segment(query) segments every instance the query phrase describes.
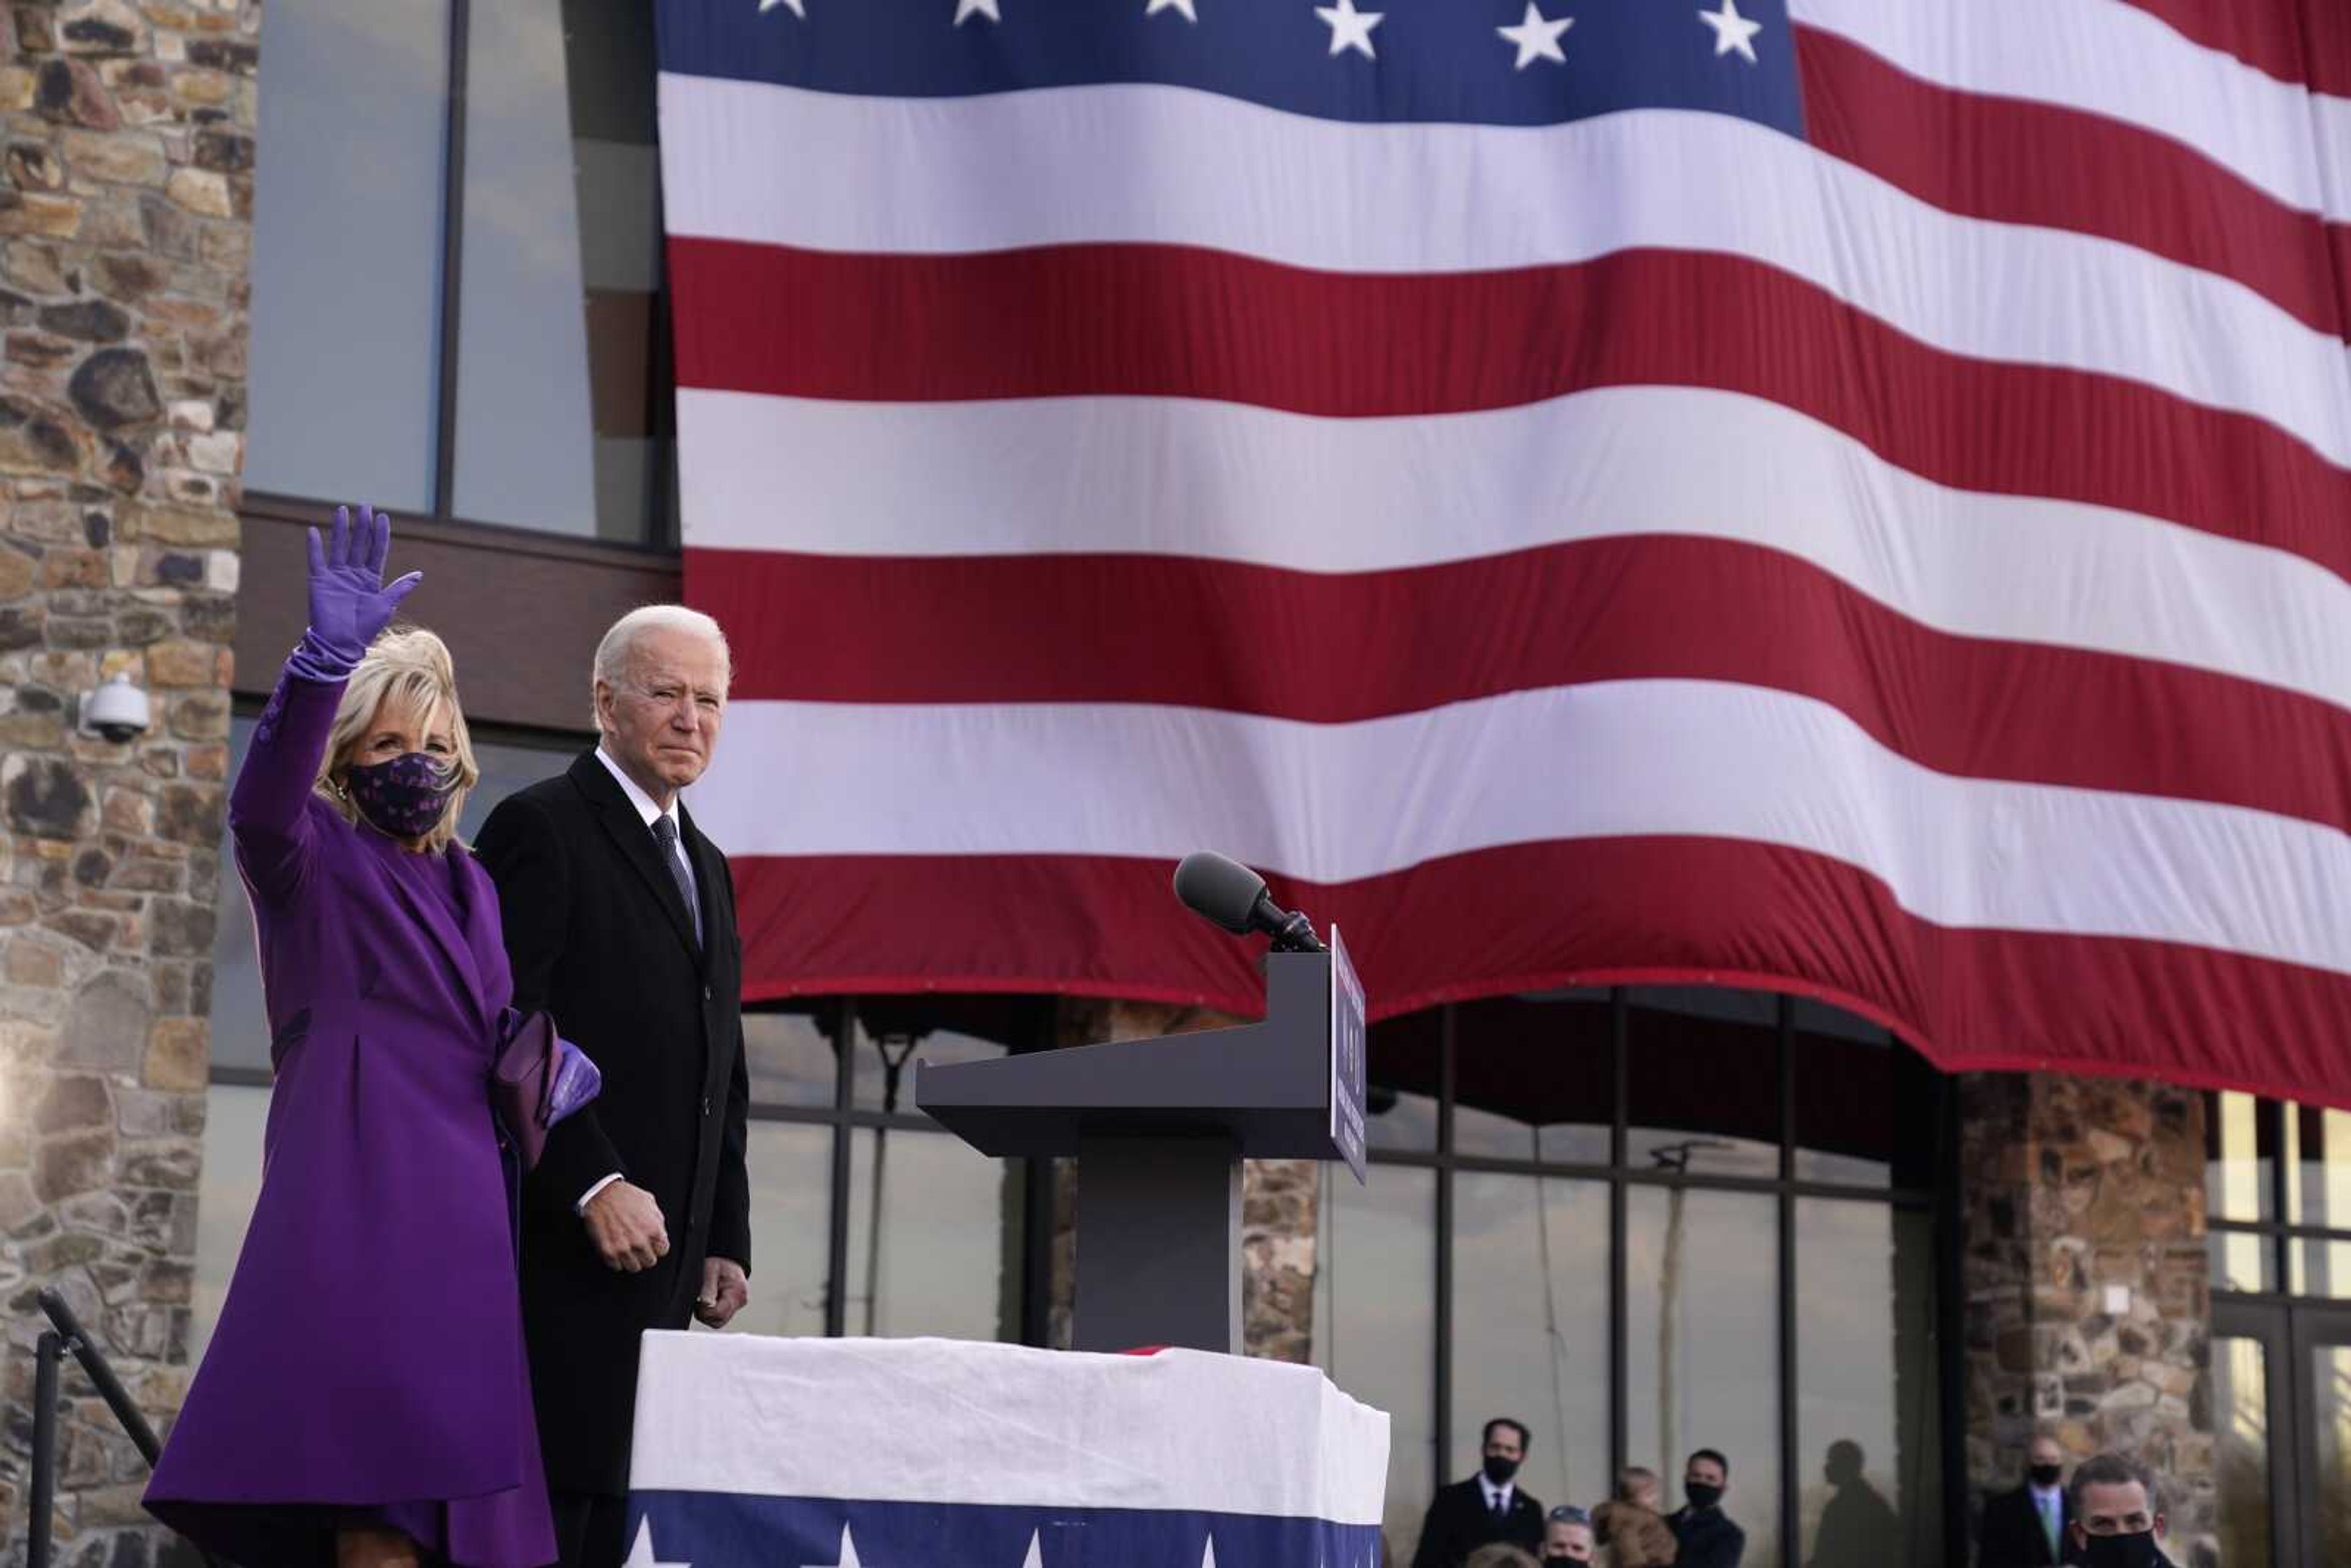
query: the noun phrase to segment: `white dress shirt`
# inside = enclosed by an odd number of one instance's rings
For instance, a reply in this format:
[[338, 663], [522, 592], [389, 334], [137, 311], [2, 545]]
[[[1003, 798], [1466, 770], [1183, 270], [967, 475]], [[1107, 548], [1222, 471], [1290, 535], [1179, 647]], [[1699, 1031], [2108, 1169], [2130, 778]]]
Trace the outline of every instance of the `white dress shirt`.
[[1491, 1514], [1499, 1511], [1507, 1511], [1514, 1495], [1514, 1481], [1498, 1486], [1480, 1469], [1477, 1478], [1482, 1491], [1488, 1512]]
[[[600, 744], [595, 752], [596, 758], [614, 779], [641, 818], [650, 837], [654, 821], [666, 816], [674, 830], [673, 860], [684, 869], [685, 884], [698, 903], [699, 888], [689, 856], [685, 852], [681, 823], [674, 800], [664, 811], [614, 760]], [[575, 1208], [583, 1213], [588, 1204], [607, 1186], [622, 1178], [622, 1173], [611, 1172], [595, 1183], [578, 1199]]]

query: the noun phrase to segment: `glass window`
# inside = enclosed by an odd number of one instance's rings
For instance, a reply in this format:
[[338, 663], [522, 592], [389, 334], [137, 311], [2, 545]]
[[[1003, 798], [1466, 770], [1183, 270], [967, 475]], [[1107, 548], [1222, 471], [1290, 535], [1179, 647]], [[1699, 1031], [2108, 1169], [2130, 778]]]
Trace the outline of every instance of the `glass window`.
[[1431, 1496], [1436, 1470], [1434, 1402], [1436, 1261], [1435, 1171], [1375, 1164], [1360, 1187], [1342, 1166], [1322, 1166], [1314, 1297], [1314, 1362], [1343, 1391], [1390, 1415], [1390, 1458], [1384, 1526], [1388, 1548], [1382, 1562], [1408, 1563]]
[[750, 1302], [731, 1326], [739, 1331], [778, 1335], [821, 1335], [825, 1325], [833, 1130], [828, 1126], [755, 1121], [748, 1126], [746, 1161], [750, 1182], [753, 1259]]
[[2315, 1346], [2308, 1366], [2311, 1424], [2314, 1450], [2314, 1489], [2317, 1537], [2312, 1561], [2329, 1564], [2351, 1563], [2351, 1345]]
[[955, 1137], [934, 1132], [861, 1128], [852, 1132], [846, 1299], [847, 1330], [852, 1335], [900, 1337], [930, 1335], [981, 1341], [1019, 1341], [1020, 1334], [1022, 1164], [983, 1156]]
[[579, 534], [597, 532], [580, 222], [576, 206], [563, 11], [555, 0], [502, 0], [471, 5], [464, 176], [464, 215], [454, 511], [462, 517]]
[[1614, 1051], [1608, 992], [1602, 990], [1577, 990], [1463, 1004], [1457, 1009], [1455, 1148], [1459, 1153], [1561, 1164], [1605, 1165], [1610, 1163], [1614, 1116]]
[[1767, 993], [1702, 988], [1635, 988], [1630, 994], [1627, 1035], [1629, 1116], [1628, 1160], [1635, 1167], [1668, 1168], [1703, 1175], [1774, 1177], [1780, 1171], [1779, 999]]
[[2206, 1122], [2208, 1218], [2261, 1223], [2274, 1218], [2273, 1186], [2274, 1124], [2266, 1108], [2250, 1093], [2224, 1092], [2208, 1094]]
[[2207, 1244], [2211, 1289], [2223, 1292], [2265, 1293], [2276, 1290], [2275, 1244], [2270, 1237], [2254, 1231], [2216, 1228], [2209, 1231]]
[[615, 539], [671, 538], [676, 514], [671, 358], [663, 261], [662, 211], [655, 128], [653, 10], [653, 6], [609, 4], [606, 0], [564, 0], [562, 10], [569, 48], [571, 112], [592, 419], [598, 534]]
[[934, 1012], [925, 1004], [878, 998], [861, 1000], [853, 1059], [853, 1098], [858, 1108], [920, 1114], [914, 1097], [914, 1061], [918, 1059], [941, 1065], [1000, 1058], [1008, 1052], [1003, 1043], [949, 1029], [931, 1028]]
[[1477, 1438], [1488, 1418], [1507, 1416], [1528, 1426], [1531, 1441], [1520, 1479], [1545, 1504], [1593, 1504], [1608, 1495], [1610, 1473], [1610, 1259], [1608, 1188], [1604, 1183], [1464, 1172], [1456, 1176], [1451, 1429], [1458, 1469], [1466, 1474], [1477, 1465]]
[[1876, 1568], [1879, 1563], [1934, 1562], [1941, 1551], [1940, 1422], [1932, 1325], [1935, 1273], [1931, 1218], [1878, 1203], [1803, 1199], [1795, 1204], [1798, 1354], [1799, 1494], [1803, 1544], [1799, 1557], [1813, 1568]]
[[1941, 1077], [1928, 1062], [1880, 1027], [1822, 1003], [1795, 998], [1793, 1049], [1796, 1077], [1794, 1175], [1798, 1180], [1840, 1185], [1921, 1189], [1933, 1187], [1939, 1144]]
[[447, 0], [306, 0], [275, 12], [259, 68], [259, 139], [266, 162], [256, 192], [246, 488], [304, 497], [363, 499], [405, 511], [430, 507], [434, 478], [448, 29]]
[[2289, 1223], [2351, 1231], [2351, 1112], [2310, 1106], [2285, 1107], [2283, 1114], [2292, 1126], [2288, 1145], [2294, 1157], [2294, 1178], [2289, 1189]]
[[1431, 1009], [1386, 1019], [1370, 1026], [1367, 1038], [1366, 1141], [1373, 1149], [1434, 1151], [1437, 1145], [1443, 1031], [1441, 1009]]
[[836, 1060], [831, 1037], [833, 1009], [828, 1003], [822, 1019], [807, 1013], [767, 1010], [746, 1011], [742, 1019], [751, 1098], [755, 1104], [830, 1107], [835, 1103]]
[[[212, 1061], [215, 1066], [266, 1070], [269, 1064], [269, 1032], [259, 978], [251, 910], [241, 880], [235, 874], [232, 847], [225, 825], [220, 848], [223, 867], [214, 953]], [[469, 796], [461, 821], [461, 834], [475, 834], [497, 803], [519, 789], [561, 771], [569, 762], [569, 749], [487, 742], [477, 737], [474, 745], [482, 779]], [[231, 778], [244, 764], [256, 720], [241, 714], [231, 720]]]
[[257, 1202], [262, 1166], [263, 1137], [269, 1099], [267, 1089], [215, 1084], [207, 1091], [195, 1231], [196, 1238], [188, 1354], [191, 1367], [201, 1359], [220, 1314], [244, 1238]]
[[2210, 1344], [2217, 1532], [2220, 1563], [2265, 1565], [2273, 1563], [2271, 1450], [2264, 1344], [2255, 1338], [2215, 1336]]
[[1764, 1196], [1643, 1186], [1629, 1192], [1626, 1248], [1628, 1462], [1651, 1467], [1666, 1479], [1668, 1505], [1680, 1506], [1685, 1458], [1699, 1447], [1720, 1450], [1731, 1460], [1725, 1511], [1746, 1532], [1744, 1568], [1780, 1568], [1781, 1454], [1776, 1199]]

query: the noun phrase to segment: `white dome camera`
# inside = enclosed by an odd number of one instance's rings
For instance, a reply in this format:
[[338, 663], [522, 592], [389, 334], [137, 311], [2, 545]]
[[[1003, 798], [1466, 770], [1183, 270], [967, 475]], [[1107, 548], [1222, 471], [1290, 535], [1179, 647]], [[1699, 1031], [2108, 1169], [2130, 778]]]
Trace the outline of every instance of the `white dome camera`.
[[118, 674], [80, 700], [78, 725], [79, 732], [119, 744], [130, 742], [147, 731], [152, 725], [149, 695], [131, 681], [127, 674]]

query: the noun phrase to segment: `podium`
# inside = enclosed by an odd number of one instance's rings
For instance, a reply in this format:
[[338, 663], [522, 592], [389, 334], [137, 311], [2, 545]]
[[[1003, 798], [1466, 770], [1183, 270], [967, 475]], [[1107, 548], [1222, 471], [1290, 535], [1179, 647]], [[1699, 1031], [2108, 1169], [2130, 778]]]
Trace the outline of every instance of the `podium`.
[[1240, 1350], [1240, 1162], [1246, 1158], [1341, 1159], [1364, 1176], [1364, 997], [1335, 926], [1325, 952], [1270, 952], [1266, 956], [1267, 1012], [1263, 1021], [1232, 1028], [946, 1065], [915, 1064], [914, 1100], [922, 1110], [981, 1152], [992, 1155], [1079, 1158], [1073, 1349], [1092, 1352], [1165, 1345], [1230, 1354]]

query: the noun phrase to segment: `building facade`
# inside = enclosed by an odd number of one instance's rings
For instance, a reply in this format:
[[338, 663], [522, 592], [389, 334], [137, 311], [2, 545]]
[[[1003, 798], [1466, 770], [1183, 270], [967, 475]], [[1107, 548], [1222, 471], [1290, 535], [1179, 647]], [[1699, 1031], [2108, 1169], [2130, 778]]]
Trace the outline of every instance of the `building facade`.
[[[9, 1291], [0, 1495], [13, 1552], [23, 1551], [35, 1287], [54, 1284], [102, 1334], [146, 1409], [168, 1417], [216, 1312], [255, 1194], [269, 1073], [248, 911], [222, 852], [224, 789], [302, 615], [300, 530], [348, 499], [395, 514], [399, 566], [427, 574], [411, 610], [453, 643], [485, 772], [475, 816], [583, 744], [590, 651], [621, 610], [680, 591], [650, 8], [621, 0], [308, 0], [267, 10], [247, 0], [72, 0], [0, 14], [0, 1278]], [[2180, 1561], [2252, 1565], [2351, 1561], [2351, 1114], [2149, 1084], [2004, 1076], [1945, 1079], [1878, 1028], [1809, 999], [1708, 988], [1614, 988], [1466, 1002], [1391, 1020], [1373, 1031], [1370, 1179], [1296, 1163], [1251, 1169], [1246, 1218], [1250, 1349], [1311, 1362], [1394, 1416], [1388, 1539], [1405, 1553], [1434, 1488], [1471, 1470], [1480, 1423], [1510, 1415], [1533, 1433], [1525, 1485], [1547, 1500], [1596, 1501], [1616, 1467], [1722, 1448], [1757, 1568], [1810, 1562], [1831, 1443], [1858, 1443], [1918, 1563], [1960, 1563], [1983, 1492], [2016, 1482], [2027, 1437], [2045, 1425], [2076, 1455], [2120, 1446], [2166, 1472]], [[757, 1260], [748, 1330], [789, 1334], [940, 1334], [1050, 1343], [1066, 1337], [1071, 1212], [1083, 1173], [974, 1155], [911, 1104], [909, 1065], [1200, 1026], [1165, 1009], [1035, 998], [823, 998], [750, 1015]], [[164, 1547], [136, 1510], [142, 1462], [72, 1377], [57, 1529], [74, 1568], [144, 1568]], [[152, 727], [129, 743], [77, 733], [78, 700], [116, 673], [149, 694]]]

